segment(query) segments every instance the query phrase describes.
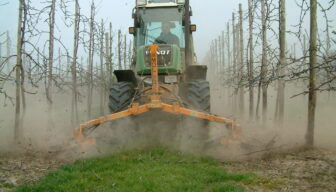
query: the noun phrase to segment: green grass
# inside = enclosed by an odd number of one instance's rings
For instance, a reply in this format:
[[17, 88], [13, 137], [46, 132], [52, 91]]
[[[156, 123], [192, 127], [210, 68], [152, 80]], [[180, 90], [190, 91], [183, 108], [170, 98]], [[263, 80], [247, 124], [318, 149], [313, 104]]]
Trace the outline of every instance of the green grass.
[[55, 171], [51, 172], [41, 180], [32, 186], [23, 186], [16, 189], [19, 192], [26, 192], [35, 191], [48, 192], [97, 191], [101, 192], [106, 191], [123, 191], [121, 192], [150, 191], [156, 192], [165, 191], [171, 192], [186, 191], [194, 192], [201, 191], [211, 191], [215, 192], [230, 191], [245, 191], [239, 184], [248, 183], [256, 177], [252, 174], [232, 174], [225, 171], [225, 169], [221, 168], [220, 163], [210, 158], [194, 157], [171, 151], [161, 148], [149, 150], [140, 150], [118, 154], [113, 156], [103, 158], [86, 160], [81, 160], [69, 165], [65, 165]]

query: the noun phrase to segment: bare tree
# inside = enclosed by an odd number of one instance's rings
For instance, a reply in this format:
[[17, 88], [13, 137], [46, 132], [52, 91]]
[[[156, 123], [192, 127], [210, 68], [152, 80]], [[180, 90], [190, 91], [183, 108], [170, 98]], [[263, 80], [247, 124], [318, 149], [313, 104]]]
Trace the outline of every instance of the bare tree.
[[78, 103], [77, 84], [77, 60], [78, 54], [79, 38], [79, 34], [80, 14], [80, 9], [78, 0], [75, 0], [75, 12], [74, 29], [74, 33], [73, 52], [73, 58], [71, 66], [72, 82], [72, 97], [71, 116], [72, 116], [71, 119], [74, 125], [78, 123]]
[[218, 42], [218, 54], [219, 52], [218, 57], [218, 62], [219, 60], [218, 66], [217, 66], [219, 70], [217, 71], [221, 72], [221, 68], [223, 63], [222, 50], [222, 45], [221, 36], [218, 36], [218, 39], [215, 40]]
[[60, 47], [59, 46], [58, 55], [58, 75], [61, 80], [62, 76], [61, 78], [62, 73], [62, 52]]
[[92, 103], [93, 87], [93, 66], [94, 48], [94, 27], [95, 11], [95, 7], [94, 2], [92, 2], [91, 7], [90, 26], [90, 32], [89, 45], [89, 49], [88, 68], [88, 99], [87, 103], [88, 107], [88, 117], [90, 120], [91, 116]]
[[316, 89], [316, 77], [317, 55], [317, 0], [310, 0], [310, 54], [309, 75], [309, 87], [308, 108], [308, 124], [306, 136], [306, 146], [309, 147], [313, 147], [314, 145], [314, 132], [315, 120], [316, 102], [317, 98]]
[[105, 61], [107, 73], [108, 79], [107, 83], [108, 87], [107, 85], [108, 90], [109, 90], [111, 86], [109, 78], [110, 80], [112, 73], [111, 69], [112, 63], [112, 58], [110, 54], [110, 45], [109, 41], [110, 43], [109, 33], [105, 33], [105, 53], [106, 51], [105, 57]]
[[127, 41], [126, 34], [124, 35], [124, 39], [123, 54], [124, 68], [126, 71], [127, 67]]
[[[11, 54], [11, 48], [12, 44], [11, 46], [12, 43], [10, 38], [9, 31], [7, 31], [6, 46], [6, 57], [9, 58]], [[11, 70], [10, 69], [8, 64], [8, 66], [7, 71]]]
[[222, 57], [222, 64], [224, 70], [226, 63], [225, 48], [225, 35], [224, 31], [222, 31], [221, 38], [221, 43], [222, 51], [221, 49]]
[[107, 81], [108, 87], [107, 85], [109, 91], [113, 82], [112, 73], [113, 75], [113, 64], [112, 59], [113, 55], [112, 48], [113, 41], [112, 32], [112, 23], [110, 23], [109, 28], [109, 33], [106, 33], [105, 35], [106, 47], [105, 45], [106, 51], [106, 66], [108, 73], [108, 83]]
[[254, 69], [254, 52], [253, 35], [253, 31], [254, 13], [253, 14], [254, 10], [253, 8], [254, 6], [253, 0], [248, 0], [249, 10], [248, 15], [249, 13], [249, 62], [248, 66], [249, 92], [249, 115], [250, 119], [252, 119], [254, 112], [253, 113], [254, 105], [254, 89], [253, 85]]
[[[237, 52], [237, 41], [236, 28], [235, 17], [235, 13], [232, 13], [232, 33], [233, 43], [232, 41], [233, 49], [232, 53], [233, 57], [231, 58], [233, 58], [232, 75], [232, 83], [235, 84], [236, 82], [236, 76]], [[237, 92], [234, 86], [234, 93], [233, 112], [236, 116], [236, 104], [237, 102], [236, 95]]]
[[214, 42], [212, 41], [210, 45], [210, 59], [211, 69], [214, 70], [215, 60], [214, 56], [215, 58], [214, 47]]
[[261, 6], [262, 26], [262, 60], [261, 65], [260, 80], [260, 84], [262, 88], [262, 120], [264, 123], [267, 119], [267, 89], [268, 85], [267, 78], [267, 30], [266, 5], [265, 0], [261, 0]]
[[[220, 75], [221, 85], [224, 86], [225, 76], [224, 72], [225, 70], [225, 66], [227, 65], [226, 61], [225, 50], [225, 35], [224, 30], [223, 30], [220, 36], [221, 52], [221, 61], [222, 59]], [[220, 90], [221, 90], [221, 95], [223, 95], [224, 97], [225, 91], [222, 87]]]
[[244, 59], [244, 54], [243, 29], [243, 16], [242, 5], [240, 2], [239, 7], [239, 76], [238, 74], [239, 82], [239, 114], [242, 118], [243, 117], [244, 109], [244, 90], [243, 83]]
[[130, 69], [131, 69], [132, 57], [132, 53], [133, 49], [132, 40], [129, 41], [128, 57], [128, 61]]
[[278, 67], [278, 75], [279, 77], [278, 82], [277, 107], [276, 117], [280, 127], [284, 126], [283, 125], [284, 117], [284, 109], [285, 103], [284, 105], [285, 89], [285, 80], [284, 80], [286, 61], [286, 6], [285, 8], [286, 1], [284, 0], [280, 0], [279, 3], [279, 10], [280, 15], [279, 24], [279, 32], [280, 36], [279, 37], [280, 57]]
[[122, 70], [122, 66], [121, 62], [122, 58], [121, 52], [122, 36], [120, 28], [118, 31], [118, 49], [117, 47], [118, 51], [118, 70]]
[[[235, 60], [230, 58], [232, 57], [231, 53], [232, 55], [231, 46], [231, 37], [230, 28], [230, 24], [228, 21], [227, 26], [227, 41], [226, 45], [227, 49], [227, 59], [228, 57], [227, 64], [227, 74], [228, 84], [230, 84], [230, 80], [232, 79], [232, 70], [231, 72], [232, 68], [232, 60]], [[231, 88], [229, 85], [228, 90], [228, 97], [229, 99], [232, 93], [231, 92]], [[232, 103], [234, 103], [233, 99], [232, 101], [231, 99], [229, 103], [233, 106]], [[232, 96], [231, 98], [233, 98]]]
[[16, 68], [16, 92], [15, 113], [15, 126], [14, 131], [15, 141], [19, 143], [22, 137], [21, 117], [20, 108], [21, 110], [20, 104], [21, 100], [20, 97], [21, 85], [20, 83], [21, 79], [22, 59], [22, 49], [24, 38], [24, 29], [23, 25], [24, 21], [24, 8], [25, 2], [24, 0], [20, 0], [19, 3], [19, 14], [18, 18], [17, 39], [17, 47]]
[[[49, 48], [48, 67], [48, 82], [46, 91], [46, 95], [48, 103], [49, 109], [50, 110], [51, 110], [52, 100], [52, 88], [53, 74], [53, 70], [54, 52], [54, 43], [55, 39], [54, 35], [55, 21], [55, 10], [56, 0], [52, 0], [51, 2], [49, 16]], [[51, 111], [49, 111], [50, 114]]]
[[102, 19], [101, 23], [100, 40], [100, 73], [101, 81], [100, 98], [100, 114], [103, 115], [104, 113], [105, 96], [105, 90], [106, 92], [105, 85], [105, 80], [104, 63], [104, 35], [105, 33], [104, 28], [104, 23]]
[[218, 56], [218, 46], [217, 39], [214, 39], [213, 44], [214, 44], [213, 47], [214, 47], [213, 49], [215, 61], [213, 62], [215, 63], [214, 66], [215, 74], [219, 73], [218, 72], [219, 61], [217, 60], [219, 59]]

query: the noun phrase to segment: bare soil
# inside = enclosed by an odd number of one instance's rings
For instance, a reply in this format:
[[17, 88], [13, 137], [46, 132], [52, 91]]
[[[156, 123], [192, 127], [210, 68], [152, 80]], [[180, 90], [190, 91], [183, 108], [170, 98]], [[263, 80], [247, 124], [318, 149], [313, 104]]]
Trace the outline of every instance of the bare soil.
[[283, 153], [277, 153], [271, 152], [264, 154], [262, 158], [255, 158], [251, 160], [237, 161], [224, 164], [223, 166], [232, 172], [238, 173], [240, 172], [244, 173], [249, 172], [254, 173], [262, 178], [266, 178], [256, 185], [247, 186], [249, 191], [298, 191], [331, 192], [336, 191], [336, 152], [323, 149], [305, 150], [299, 149]]
[[23, 154], [21, 153], [16, 154], [10, 153], [0, 153], [0, 192], [5, 192], [13, 190], [14, 188], [18, 186], [27, 184], [31, 184], [37, 181], [51, 171], [56, 169], [60, 166], [66, 163], [69, 163], [70, 161], [62, 159], [57, 159], [56, 154], [48, 153], [34, 152], [30, 151]]

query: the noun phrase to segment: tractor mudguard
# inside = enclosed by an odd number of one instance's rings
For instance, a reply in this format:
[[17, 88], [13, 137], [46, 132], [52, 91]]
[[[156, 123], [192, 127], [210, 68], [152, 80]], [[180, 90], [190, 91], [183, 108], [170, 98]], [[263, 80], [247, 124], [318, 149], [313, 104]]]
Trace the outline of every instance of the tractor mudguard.
[[137, 86], [137, 79], [135, 75], [134, 71], [130, 70], [115, 70], [114, 73], [116, 75], [118, 83], [119, 82], [130, 82], [134, 84], [134, 86]]
[[207, 68], [207, 66], [205, 65], [191, 65], [186, 68], [186, 76], [188, 81], [195, 80], [206, 80]]

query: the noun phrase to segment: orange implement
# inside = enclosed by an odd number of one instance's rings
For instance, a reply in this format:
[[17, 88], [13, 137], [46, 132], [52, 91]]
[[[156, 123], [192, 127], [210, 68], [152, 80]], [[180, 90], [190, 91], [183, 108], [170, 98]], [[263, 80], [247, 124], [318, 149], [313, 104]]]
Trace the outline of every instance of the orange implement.
[[85, 134], [86, 130], [104, 123], [107, 122], [133, 115], [137, 115], [145, 113], [153, 109], [162, 109], [162, 111], [178, 115], [179, 114], [193, 117], [210, 121], [223, 123], [229, 126], [231, 130], [231, 139], [240, 139], [239, 135], [238, 126], [233, 120], [218, 116], [204, 113], [181, 107], [179, 103], [177, 102], [170, 104], [163, 103], [161, 99], [161, 90], [159, 84], [158, 72], [157, 55], [158, 46], [153, 44], [150, 48], [151, 57], [152, 79], [152, 86], [151, 91], [149, 94], [150, 102], [143, 105], [139, 105], [139, 103], [134, 103], [126, 110], [103, 117], [98, 118], [94, 120], [89, 121], [85, 123], [81, 124], [79, 128], [75, 130], [75, 140], [78, 142], [84, 143], [89, 145], [94, 143], [94, 140], [85, 140]]

